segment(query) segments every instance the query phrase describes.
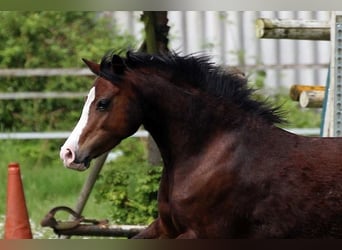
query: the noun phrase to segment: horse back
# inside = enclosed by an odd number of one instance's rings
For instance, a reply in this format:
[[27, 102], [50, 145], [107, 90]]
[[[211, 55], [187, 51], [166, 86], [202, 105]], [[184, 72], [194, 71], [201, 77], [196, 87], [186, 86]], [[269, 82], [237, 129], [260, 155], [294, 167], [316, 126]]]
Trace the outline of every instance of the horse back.
[[[255, 237], [277, 237], [304, 238], [325, 237], [342, 238], [342, 138], [323, 138], [305, 137], [292, 134], [280, 130], [274, 132], [274, 136], [270, 141], [260, 144], [261, 151], [256, 152], [261, 156], [254, 156], [254, 166], [244, 166], [250, 169], [249, 177], [250, 183], [245, 186], [255, 190], [255, 200], [251, 215], [253, 223]], [[240, 175], [240, 179], [247, 178]]]

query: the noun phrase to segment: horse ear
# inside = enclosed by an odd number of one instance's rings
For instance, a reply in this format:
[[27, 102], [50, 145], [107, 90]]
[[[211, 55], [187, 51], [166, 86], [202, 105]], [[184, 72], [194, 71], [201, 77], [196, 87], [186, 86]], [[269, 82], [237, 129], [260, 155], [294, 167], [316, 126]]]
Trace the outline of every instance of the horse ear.
[[82, 58], [83, 61], [88, 67], [95, 75], [99, 75], [100, 71], [100, 65], [96, 63], [90, 61], [86, 59]]
[[118, 55], [113, 55], [111, 60], [113, 72], [118, 75], [122, 75], [126, 69], [126, 65], [123, 59]]

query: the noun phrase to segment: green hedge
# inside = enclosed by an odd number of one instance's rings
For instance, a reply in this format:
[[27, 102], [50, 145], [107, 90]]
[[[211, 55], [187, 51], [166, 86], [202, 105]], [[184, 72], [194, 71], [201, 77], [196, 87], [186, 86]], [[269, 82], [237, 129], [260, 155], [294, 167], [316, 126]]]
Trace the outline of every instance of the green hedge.
[[[85, 58], [97, 61], [110, 49], [120, 49], [128, 47], [133, 47], [136, 43], [132, 37], [119, 30], [113, 21], [108, 18], [102, 17], [96, 12], [54, 12], [50, 11], [34, 12], [10, 12], [2, 11], [0, 15], [0, 68], [75, 68], [85, 67], [80, 58]], [[33, 131], [56, 130], [70, 130], [78, 118], [84, 100], [81, 98], [73, 100], [62, 99], [26, 100], [2, 100], [0, 111], [1, 122], [0, 127], [1, 131]], [[90, 87], [94, 77], [55, 76], [57, 77], [0, 77], [0, 92], [33, 91], [65, 91], [86, 92]]]

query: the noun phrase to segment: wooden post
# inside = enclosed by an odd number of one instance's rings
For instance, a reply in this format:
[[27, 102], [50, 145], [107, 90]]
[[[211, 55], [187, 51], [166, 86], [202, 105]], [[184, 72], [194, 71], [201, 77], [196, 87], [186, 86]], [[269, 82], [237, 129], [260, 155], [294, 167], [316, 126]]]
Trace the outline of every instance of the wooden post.
[[329, 21], [305, 20], [298, 20], [276, 19], [258, 18], [256, 21], [256, 36], [259, 38], [284, 39], [292, 39], [315, 40], [321, 40], [330, 41], [330, 25]]
[[149, 53], [169, 53], [168, 44], [168, 38], [169, 26], [167, 25], [168, 21], [167, 15], [167, 11], [144, 11], [141, 17], [141, 19], [144, 23], [145, 35], [145, 39], [140, 49], [141, 51], [145, 51]]
[[[169, 53], [168, 46], [168, 36], [169, 26], [167, 25], [168, 21], [167, 15], [167, 11], [144, 11], [142, 15], [141, 19], [144, 23], [145, 27], [145, 40], [141, 46], [140, 50], [145, 51], [149, 53]], [[155, 142], [151, 136], [148, 136], [148, 162], [152, 165], [161, 165], [161, 156], [158, 148]]]
[[302, 85], [296, 85], [298, 84], [291, 86], [290, 91], [290, 98], [294, 101], [299, 101], [300, 97], [300, 94], [304, 91], [325, 91], [325, 86], [320, 86]]
[[324, 97], [324, 91], [304, 91], [300, 94], [299, 103], [302, 108], [322, 108]]
[[[92, 166], [91, 171], [87, 179], [84, 184], [80, 193], [76, 204], [75, 211], [78, 214], [82, 214], [84, 208], [87, 202], [94, 185], [103, 166], [107, 158], [109, 152], [107, 152], [98, 157], [95, 161], [94, 166]], [[69, 239], [72, 235], [68, 235], [63, 237], [65, 239]], [[74, 219], [71, 215], [70, 219]]]
[[108, 152], [103, 154], [96, 159], [94, 163], [94, 167], [93, 165], [89, 174], [88, 178], [84, 184], [76, 205], [75, 212], [79, 214], [82, 214], [84, 208], [92, 190], [95, 183], [107, 158], [108, 154]]

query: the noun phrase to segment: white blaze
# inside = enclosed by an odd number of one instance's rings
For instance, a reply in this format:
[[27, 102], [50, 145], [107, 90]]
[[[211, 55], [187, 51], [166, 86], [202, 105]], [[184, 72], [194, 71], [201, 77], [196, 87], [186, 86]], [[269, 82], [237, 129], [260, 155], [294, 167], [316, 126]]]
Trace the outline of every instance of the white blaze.
[[64, 144], [61, 148], [60, 152], [60, 156], [63, 161], [65, 166], [68, 166], [72, 163], [68, 161], [68, 160], [67, 156], [69, 152], [71, 152], [75, 153], [77, 150], [80, 136], [88, 121], [90, 107], [95, 98], [95, 87], [92, 87], [89, 92], [88, 95], [87, 99], [83, 108], [82, 113], [80, 119], [70, 135]]

